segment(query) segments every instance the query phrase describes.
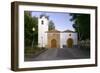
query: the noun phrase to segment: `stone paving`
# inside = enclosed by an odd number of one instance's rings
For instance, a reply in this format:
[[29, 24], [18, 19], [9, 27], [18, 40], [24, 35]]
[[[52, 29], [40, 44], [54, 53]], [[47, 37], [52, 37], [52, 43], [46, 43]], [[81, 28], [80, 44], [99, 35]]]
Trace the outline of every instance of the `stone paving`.
[[38, 57], [32, 58], [26, 58], [25, 61], [38, 61], [51, 60], [58, 60], [71, 59], [83, 59], [90, 58], [90, 51], [87, 47], [87, 49], [81, 48], [83, 49], [79, 48], [60, 48], [62, 49], [56, 48], [51, 48], [53, 49], [49, 49], [37, 56]]

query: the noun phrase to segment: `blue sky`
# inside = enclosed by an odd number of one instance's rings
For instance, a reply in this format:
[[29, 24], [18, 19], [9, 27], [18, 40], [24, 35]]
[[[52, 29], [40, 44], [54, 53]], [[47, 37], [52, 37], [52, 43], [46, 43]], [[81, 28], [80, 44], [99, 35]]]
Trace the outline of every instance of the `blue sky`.
[[70, 13], [65, 13], [51, 12], [37, 12], [33, 11], [32, 13], [32, 17], [33, 16], [39, 17], [40, 15], [45, 13], [48, 17], [49, 15], [49, 20], [52, 20], [54, 22], [55, 26], [56, 29], [60, 31], [64, 31], [68, 29], [69, 30], [73, 30], [74, 32], [74, 27], [73, 29], [72, 24], [75, 22], [70, 21], [71, 17], [69, 14]]

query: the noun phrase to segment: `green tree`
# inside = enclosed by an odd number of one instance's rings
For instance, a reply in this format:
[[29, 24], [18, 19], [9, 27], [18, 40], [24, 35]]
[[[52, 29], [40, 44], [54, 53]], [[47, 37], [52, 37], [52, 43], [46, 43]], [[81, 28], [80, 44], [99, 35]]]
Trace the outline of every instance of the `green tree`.
[[79, 38], [81, 40], [91, 39], [90, 38], [90, 15], [88, 14], [69, 14], [72, 16], [71, 21], [73, 21], [74, 22], [73, 27], [74, 27], [76, 32], [78, 32]]
[[53, 21], [51, 21], [53, 20], [49, 21], [49, 30], [55, 29], [55, 27]]
[[[24, 14], [24, 37], [25, 41], [24, 42], [25, 46], [31, 46], [33, 41], [33, 38], [35, 42], [34, 43], [35, 46], [38, 42], [38, 18], [36, 17], [32, 17], [30, 14], [32, 13], [26, 12]], [[32, 28], [35, 28], [35, 31], [33, 33]]]

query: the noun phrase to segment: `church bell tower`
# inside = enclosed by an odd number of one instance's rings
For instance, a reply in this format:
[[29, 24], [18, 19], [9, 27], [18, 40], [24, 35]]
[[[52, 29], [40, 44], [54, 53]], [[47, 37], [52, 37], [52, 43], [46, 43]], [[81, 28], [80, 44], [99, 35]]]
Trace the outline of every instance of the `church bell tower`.
[[49, 17], [44, 14], [40, 15], [40, 17], [38, 19], [38, 46], [41, 47], [46, 47], [47, 43], [47, 33], [46, 33], [48, 30], [49, 21]]

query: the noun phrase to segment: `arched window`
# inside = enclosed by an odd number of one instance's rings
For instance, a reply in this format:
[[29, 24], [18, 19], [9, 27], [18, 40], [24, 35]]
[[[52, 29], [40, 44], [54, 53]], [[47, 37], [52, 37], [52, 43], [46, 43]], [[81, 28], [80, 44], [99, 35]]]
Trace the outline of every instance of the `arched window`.
[[44, 24], [44, 21], [42, 19], [41, 24]]

